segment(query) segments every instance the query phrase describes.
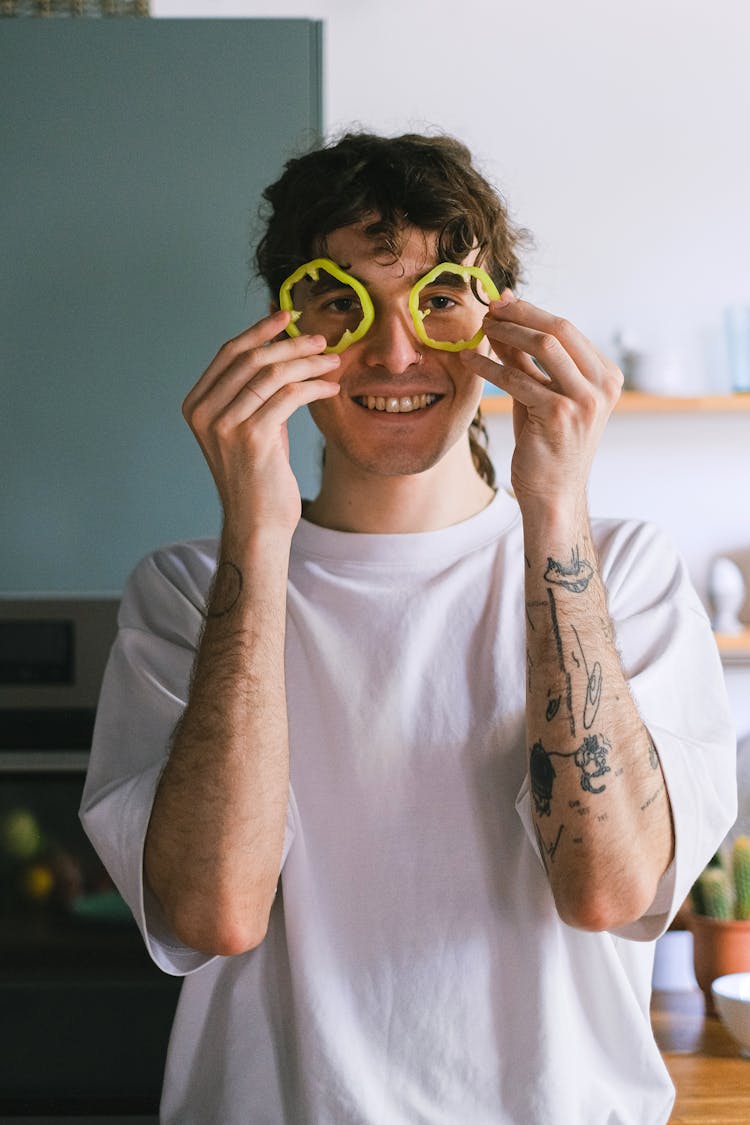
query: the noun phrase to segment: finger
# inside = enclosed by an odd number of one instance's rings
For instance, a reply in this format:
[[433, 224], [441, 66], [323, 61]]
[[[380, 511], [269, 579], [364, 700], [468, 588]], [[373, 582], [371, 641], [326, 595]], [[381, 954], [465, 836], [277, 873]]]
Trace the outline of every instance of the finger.
[[[512, 323], [516, 325], [505, 336], [506, 343], [526, 351], [536, 360], [561, 392], [580, 401], [589, 400], [593, 388], [603, 395], [604, 402], [611, 410], [620, 396], [624, 382], [623, 372], [568, 320], [554, 316], [528, 302], [507, 298], [503, 301], [491, 303], [491, 314], [498, 336], [503, 335], [499, 325]], [[539, 334], [534, 345], [524, 340], [523, 331]], [[490, 330], [487, 335], [494, 350], [500, 345], [500, 339], [493, 339]], [[572, 364], [566, 362], [566, 356], [573, 360]], [[526, 371], [527, 365], [521, 364]]]
[[[541, 370], [555, 390], [576, 401], [589, 402], [593, 393], [612, 408], [622, 391], [624, 377], [617, 365], [599, 352], [584, 336], [566, 322], [557, 321], [555, 327], [558, 335], [509, 323], [496, 325], [497, 329], [494, 333], [485, 326], [491, 347], [504, 362], [506, 354], [513, 364], [533, 377], [536, 373], [529, 363]], [[527, 359], [522, 358], [522, 351], [526, 351]]]
[[[339, 356], [322, 354], [325, 343], [324, 337], [301, 337], [273, 343], [241, 353], [226, 367], [221, 367], [218, 362], [207, 370], [183, 402], [183, 413], [188, 421], [198, 408], [202, 412], [223, 409], [250, 382], [266, 372], [272, 372], [272, 378], [279, 386], [283, 380], [283, 373], [288, 367], [290, 377], [297, 379], [321, 376], [335, 370], [339, 363]], [[265, 400], [270, 392], [259, 391], [259, 396]]]
[[268, 344], [279, 337], [292, 339], [282, 335], [290, 322], [291, 315], [288, 310], [275, 310], [241, 332], [223, 345], [218, 354], [224, 353], [230, 356], [237, 355]]
[[340, 393], [340, 383], [322, 379], [316, 379], [287, 384], [252, 414], [252, 425], [275, 428], [287, 421], [297, 409], [313, 402], [334, 397]]
[[[588, 383], [599, 380], [593, 368], [593, 362], [590, 356], [584, 367], [579, 366], [562, 341], [551, 332], [515, 322], [498, 320], [490, 315], [484, 319], [483, 329], [493, 348], [505, 346], [524, 352], [539, 364], [557, 389], [572, 397], [582, 392]], [[531, 373], [526, 363], [522, 366]], [[596, 360], [596, 372], [600, 365]]]
[[253, 390], [262, 401], [266, 401], [281, 388], [288, 383], [299, 382], [315, 378], [321, 378], [329, 375], [333, 377], [341, 362], [339, 354], [317, 354], [300, 358], [272, 362], [263, 367], [246, 385]]
[[595, 368], [597, 363], [606, 366], [611, 362], [578, 328], [565, 318], [549, 313], [528, 301], [519, 299], [513, 294], [506, 293], [496, 302], [490, 302], [490, 315], [496, 318], [498, 322], [511, 321], [547, 334], [557, 337], [579, 366], [586, 368], [592, 363]]
[[186, 416], [193, 433], [209, 432], [214, 427], [225, 433], [243, 424], [286, 386], [323, 379], [334, 371], [340, 361], [338, 356], [317, 355], [270, 367], [266, 379], [250, 378], [243, 371], [241, 381], [220, 381], [203, 396]]
[[511, 322], [527, 329], [551, 336], [558, 340], [578, 366], [585, 368], [607, 364], [608, 360], [580, 330], [568, 320], [553, 314], [534, 305], [530, 302], [518, 298], [490, 303], [490, 314], [498, 323]]
[[244, 383], [229, 400], [219, 405], [216, 400], [218, 396], [214, 393], [211, 406], [206, 409], [215, 416], [220, 415], [227, 424], [238, 426], [257, 413], [277, 396], [286, 393], [288, 388], [305, 383], [328, 382], [335, 386], [339, 384], [325, 378], [334, 372], [340, 361], [338, 356], [324, 355], [272, 366], [254, 378]]
[[560, 394], [551, 385], [549, 380], [535, 367], [532, 374], [509, 363], [500, 363], [474, 352], [461, 352], [463, 361], [478, 375], [505, 391], [516, 401], [530, 408], [539, 408], [552, 401], [551, 396], [559, 400]]
[[492, 351], [503, 364], [513, 367], [544, 383], [549, 383], [549, 377], [541, 369], [537, 362], [527, 353], [508, 344], [504, 344], [495, 339], [492, 343]]
[[282, 310], [264, 318], [237, 336], [224, 343], [185, 399], [184, 405], [189, 410], [195, 401], [199, 399], [224, 375], [230, 370], [237, 370], [236, 363], [245, 361], [249, 367], [247, 377], [270, 360], [267, 353], [271, 352], [271, 360], [322, 352], [327, 344], [323, 337], [301, 336], [292, 338], [282, 334], [290, 319], [288, 311]]

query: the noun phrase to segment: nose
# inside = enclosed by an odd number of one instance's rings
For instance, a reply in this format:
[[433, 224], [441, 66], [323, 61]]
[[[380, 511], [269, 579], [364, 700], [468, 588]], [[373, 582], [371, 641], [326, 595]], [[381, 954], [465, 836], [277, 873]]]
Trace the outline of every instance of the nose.
[[421, 359], [420, 343], [408, 310], [392, 307], [377, 309], [373, 324], [362, 341], [365, 364], [370, 367], [382, 367], [392, 374], [401, 374]]

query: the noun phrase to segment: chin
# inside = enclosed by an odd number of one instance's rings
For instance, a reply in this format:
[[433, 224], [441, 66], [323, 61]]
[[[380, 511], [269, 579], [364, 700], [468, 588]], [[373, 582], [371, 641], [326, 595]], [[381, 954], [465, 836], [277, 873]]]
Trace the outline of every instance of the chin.
[[432, 469], [442, 458], [442, 451], [431, 456], [424, 454], [417, 454], [413, 451], [407, 450], [390, 451], [384, 454], [367, 456], [341, 450], [342, 455], [355, 467], [370, 476], [376, 476], [393, 478], [418, 475]]
[[445, 459], [456, 443], [464, 438], [464, 431], [456, 426], [457, 433], [433, 433], [427, 440], [427, 435], [422, 434], [422, 440], [378, 441], [341, 441], [341, 435], [332, 434], [324, 435], [328, 448], [335, 452], [336, 461], [345, 463], [353, 469], [369, 476], [388, 478], [415, 476], [428, 472]]

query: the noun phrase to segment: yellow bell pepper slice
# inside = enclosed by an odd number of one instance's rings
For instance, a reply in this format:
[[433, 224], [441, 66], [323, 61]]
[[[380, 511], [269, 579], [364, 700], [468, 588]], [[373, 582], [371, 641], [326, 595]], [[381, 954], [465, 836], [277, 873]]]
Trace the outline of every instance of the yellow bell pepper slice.
[[445, 262], [437, 265], [418, 281], [411, 290], [409, 298], [409, 307], [415, 329], [420, 340], [430, 348], [452, 352], [456, 352], [477, 347], [484, 335], [481, 328], [470, 340], [450, 341], [442, 341], [434, 340], [427, 335], [423, 322], [429, 310], [423, 312], [419, 307], [420, 292], [444, 273], [456, 273], [468, 282], [470, 277], [475, 277], [481, 282], [492, 300], [499, 300], [500, 294], [495, 284], [486, 272], [479, 267], [463, 265], [458, 263]]
[[353, 290], [360, 302], [362, 313], [362, 319], [354, 331], [347, 329], [335, 346], [326, 346], [325, 353], [339, 354], [366, 334], [374, 320], [374, 307], [369, 294], [361, 282], [343, 270], [328, 258], [317, 258], [301, 266], [284, 281], [279, 292], [279, 304], [281, 309], [290, 311], [292, 319], [285, 329], [290, 338], [301, 335], [296, 323], [302, 313], [293, 308], [292, 289], [297, 283], [306, 277], [317, 282], [321, 270], [331, 275]]

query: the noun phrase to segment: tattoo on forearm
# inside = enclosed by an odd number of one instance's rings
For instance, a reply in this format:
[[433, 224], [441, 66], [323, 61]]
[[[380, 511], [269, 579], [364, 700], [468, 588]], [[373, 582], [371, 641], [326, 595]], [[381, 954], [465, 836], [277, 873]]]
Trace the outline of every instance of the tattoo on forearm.
[[533, 633], [537, 631], [530, 611], [533, 609], [546, 609], [548, 605], [547, 600], [539, 600], [537, 601], [527, 602], [525, 607], [526, 611], [526, 616], [529, 627]]
[[[586, 678], [586, 694], [583, 715], [583, 723], [584, 729], [589, 730], [592, 726], [599, 708], [601, 700], [603, 678], [601, 665], [597, 660], [590, 671], [579, 635], [572, 623], [571, 628], [574, 633], [583, 664]], [[576, 656], [572, 653], [574, 661], [580, 666]]]
[[558, 713], [561, 701], [561, 697], [559, 694], [555, 697], [551, 697], [551, 688], [548, 692], [548, 701], [546, 711], [546, 718], [548, 722], [552, 721]]
[[664, 789], [664, 785], [662, 783], [654, 792], [640, 807], [640, 811], [644, 811], [652, 805], [661, 795]]
[[552, 590], [548, 590], [548, 596], [552, 626], [560, 670], [565, 678], [565, 697], [571, 736], [575, 736], [576, 731], [572, 697], [572, 682], [570, 674], [567, 670], [565, 663], [561, 634], [556, 609], [554, 594]]
[[592, 779], [596, 779], [611, 771], [607, 761], [611, 746], [610, 742], [602, 735], [585, 736], [582, 746], [575, 752], [574, 761], [581, 771], [581, 787], [585, 790], [592, 793], [601, 793], [607, 787], [603, 784], [598, 787], [592, 786]]
[[572, 548], [570, 564], [566, 564], [548, 557], [544, 579], [551, 584], [559, 586], [573, 593], [580, 593], [586, 590], [594, 572], [592, 565], [588, 561], [580, 559], [578, 548]]
[[556, 773], [548, 753], [541, 742], [536, 742], [530, 752], [529, 768], [531, 789], [538, 815], [549, 816], [551, 812], [551, 800], [553, 792], [553, 785]]
[[546, 873], [549, 874], [549, 867], [546, 855], [546, 849], [537, 823], [535, 821], [534, 827], [540, 854], [544, 867]]
[[653, 740], [649, 737], [648, 741], [649, 745], [648, 751], [649, 755], [649, 763], [652, 769], [655, 770], [659, 769], [660, 763], [659, 759]]
[[578, 749], [570, 752], [547, 751], [540, 740], [536, 742], [530, 751], [529, 768], [531, 789], [537, 814], [541, 816], [549, 816], [551, 812], [551, 802], [556, 774], [551, 757], [572, 758], [579, 771], [581, 789], [592, 794], [599, 794], [607, 788], [604, 783], [597, 786], [592, 783], [612, 771], [607, 760], [612, 747], [607, 737], [601, 735], [587, 735]]
[[243, 574], [233, 562], [225, 561], [218, 566], [216, 573], [210, 602], [206, 612], [206, 619], [215, 619], [227, 616], [236, 606], [240, 598], [243, 587]]
[[543, 839], [538, 825], [535, 822], [534, 826], [541, 857], [546, 871], [549, 872], [548, 858], [553, 861], [560, 842], [561, 837], [564, 830], [563, 823], [559, 827], [555, 839], [549, 844], [545, 843]]

